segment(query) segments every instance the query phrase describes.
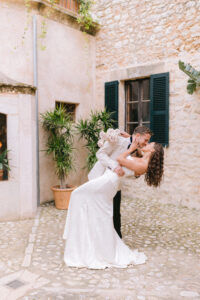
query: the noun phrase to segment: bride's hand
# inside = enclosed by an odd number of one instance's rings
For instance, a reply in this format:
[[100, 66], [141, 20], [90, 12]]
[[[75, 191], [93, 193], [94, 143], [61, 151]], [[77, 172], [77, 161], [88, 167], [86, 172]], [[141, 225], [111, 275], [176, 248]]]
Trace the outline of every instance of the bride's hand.
[[132, 153], [134, 151], [139, 147], [139, 141], [137, 137], [133, 137], [132, 143], [129, 149]]

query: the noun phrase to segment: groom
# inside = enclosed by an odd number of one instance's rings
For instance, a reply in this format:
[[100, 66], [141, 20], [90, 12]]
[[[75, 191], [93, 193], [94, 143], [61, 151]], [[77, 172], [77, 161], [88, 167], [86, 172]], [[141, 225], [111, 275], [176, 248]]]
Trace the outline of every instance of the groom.
[[[140, 148], [144, 147], [149, 141], [152, 135], [151, 131], [147, 126], [143, 126], [136, 127], [132, 136], [126, 133], [119, 137], [118, 143], [110, 143], [106, 141], [102, 147], [97, 151], [96, 156], [98, 160], [88, 175], [88, 180], [94, 179], [100, 176], [105, 172], [106, 168], [110, 168], [113, 171], [119, 176], [123, 176], [124, 172], [122, 168], [116, 160], [118, 156], [129, 148], [132, 142], [132, 139], [136, 137]], [[114, 198], [113, 205], [113, 217], [114, 227], [120, 237], [122, 237], [121, 232], [121, 217], [120, 213], [121, 195], [121, 191], [118, 191]]]

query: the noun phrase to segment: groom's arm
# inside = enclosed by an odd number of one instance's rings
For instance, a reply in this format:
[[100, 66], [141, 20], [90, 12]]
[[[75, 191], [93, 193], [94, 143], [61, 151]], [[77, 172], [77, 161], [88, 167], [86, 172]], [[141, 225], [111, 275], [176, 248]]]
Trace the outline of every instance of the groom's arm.
[[108, 166], [111, 170], [115, 171], [115, 169], [119, 167], [121, 168], [116, 160], [113, 160], [110, 156], [112, 153], [116, 145], [115, 143], [109, 143], [107, 140], [102, 147], [97, 151], [96, 156], [99, 161], [100, 161], [103, 166], [107, 168]]

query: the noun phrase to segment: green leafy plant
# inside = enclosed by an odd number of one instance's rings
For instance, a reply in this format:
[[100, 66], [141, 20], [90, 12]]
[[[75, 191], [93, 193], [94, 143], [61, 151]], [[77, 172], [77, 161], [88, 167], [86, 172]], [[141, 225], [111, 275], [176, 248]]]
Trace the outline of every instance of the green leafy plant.
[[89, 151], [86, 163], [88, 170], [92, 170], [91, 169], [97, 160], [96, 157], [96, 152], [97, 152], [99, 148], [97, 144], [97, 143], [99, 139], [99, 135], [101, 131], [105, 131], [106, 132], [109, 128], [113, 128], [116, 122], [112, 120], [112, 113], [108, 112], [109, 111], [103, 110], [105, 111], [95, 112], [92, 111], [89, 118], [85, 120], [81, 119], [76, 125], [76, 128], [80, 136], [80, 138], [84, 139], [86, 141], [86, 145], [85, 146], [88, 150]]
[[1, 153], [0, 154], [0, 170], [3, 170], [10, 171], [9, 163], [8, 158], [8, 152], [10, 152], [6, 149]]
[[94, 1], [90, 0], [78, 0], [79, 6], [79, 15], [77, 19], [77, 22], [82, 25], [84, 30], [87, 31], [91, 29], [91, 28], [95, 28], [96, 26], [92, 16], [90, 12], [91, 10], [91, 8], [94, 3]]
[[66, 188], [65, 180], [69, 173], [73, 168], [73, 158], [72, 154], [73, 150], [73, 130], [72, 126], [71, 115], [67, 113], [63, 106], [59, 106], [54, 109], [54, 111], [48, 111], [41, 115], [43, 129], [48, 133], [48, 139], [46, 145], [46, 150], [45, 150], [48, 155], [53, 155], [53, 159], [55, 163], [56, 169], [56, 173], [60, 181], [60, 188], [62, 189]]
[[189, 64], [185, 64], [184, 62], [180, 61], [179, 62], [179, 66], [180, 70], [181, 70], [191, 78], [189, 79], [188, 80], [187, 91], [189, 94], [193, 94], [196, 90], [200, 85], [200, 71], [198, 71], [195, 69]]

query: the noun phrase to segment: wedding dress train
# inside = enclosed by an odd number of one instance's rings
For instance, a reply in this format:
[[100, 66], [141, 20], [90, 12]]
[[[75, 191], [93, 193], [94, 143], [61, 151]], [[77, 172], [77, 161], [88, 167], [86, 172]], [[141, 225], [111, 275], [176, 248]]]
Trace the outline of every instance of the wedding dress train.
[[[146, 259], [145, 254], [129, 248], [118, 235], [115, 230], [113, 224], [113, 199], [119, 187], [120, 179], [117, 174], [108, 169], [107, 169], [103, 175], [84, 184], [79, 187], [72, 193], [63, 237], [66, 241], [64, 256], [64, 260], [66, 265], [74, 267], [85, 267], [95, 269], [103, 269], [107, 267], [113, 267], [124, 268], [131, 264], [137, 265], [145, 263]], [[134, 175], [132, 171], [125, 168], [125, 176]]]

